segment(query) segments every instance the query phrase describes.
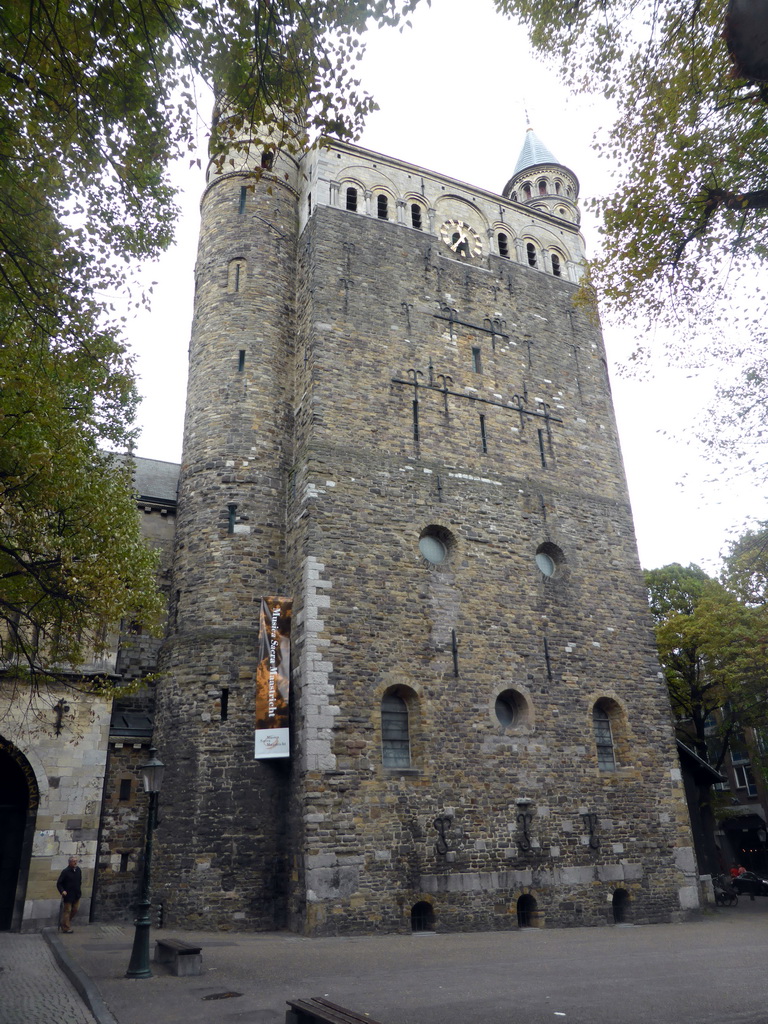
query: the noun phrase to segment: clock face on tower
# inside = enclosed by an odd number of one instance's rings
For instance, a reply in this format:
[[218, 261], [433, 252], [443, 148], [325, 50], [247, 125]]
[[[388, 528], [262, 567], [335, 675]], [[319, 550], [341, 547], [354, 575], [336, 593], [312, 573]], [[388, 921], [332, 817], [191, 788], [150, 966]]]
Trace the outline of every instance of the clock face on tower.
[[440, 228], [441, 239], [455, 253], [462, 258], [467, 259], [482, 255], [482, 243], [479, 235], [470, 225], [463, 221], [453, 219], [443, 223]]

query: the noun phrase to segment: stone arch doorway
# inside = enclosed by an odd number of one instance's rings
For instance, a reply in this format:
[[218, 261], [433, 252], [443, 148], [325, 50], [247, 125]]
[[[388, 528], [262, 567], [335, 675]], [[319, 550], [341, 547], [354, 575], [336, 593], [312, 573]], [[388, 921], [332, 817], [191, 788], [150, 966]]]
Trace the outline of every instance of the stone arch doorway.
[[619, 924], [628, 923], [630, 920], [630, 897], [628, 892], [624, 888], [620, 888], [614, 891], [612, 899], [612, 911], [614, 923]]
[[19, 930], [21, 926], [39, 796], [38, 788], [33, 769], [22, 753], [11, 743], [0, 737], [0, 930]]

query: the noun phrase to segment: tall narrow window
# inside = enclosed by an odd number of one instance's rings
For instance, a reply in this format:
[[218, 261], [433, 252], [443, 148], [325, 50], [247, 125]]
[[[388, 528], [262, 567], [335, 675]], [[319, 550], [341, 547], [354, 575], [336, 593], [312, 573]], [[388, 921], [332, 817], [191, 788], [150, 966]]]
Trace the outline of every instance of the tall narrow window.
[[537, 258], [536, 249], [533, 243], [529, 242], [526, 246], [527, 258], [528, 264], [532, 267], [537, 267]]
[[522, 189], [524, 200], [529, 200], [532, 196], [532, 191], [530, 183], [525, 183], [522, 187]]
[[308, 205], [308, 216], [311, 216], [312, 212], [312, 198], [311, 191], [308, 195], [307, 201]]
[[499, 233], [498, 238], [499, 255], [505, 258], [509, 258], [509, 247], [508, 236], [504, 233]]
[[562, 191], [562, 186], [560, 181], [559, 180], [555, 180], [555, 191], [557, 195], [560, 195]]
[[474, 373], [481, 374], [482, 372], [482, 364], [481, 349], [478, 347], [472, 347], [472, 368]]
[[486, 419], [484, 415], [481, 413], [479, 417], [480, 421], [480, 425], [482, 449], [483, 453], [487, 454], [488, 449], [487, 444]]
[[388, 693], [383, 697], [381, 705], [382, 743], [383, 766], [389, 768], [410, 768], [409, 716], [407, 704], [401, 697], [394, 693]]
[[377, 215], [379, 219], [388, 220], [388, 197], [380, 193], [377, 197]]
[[546, 181], [542, 179], [538, 184], [538, 190], [540, 195], [547, 195], [547, 185]]
[[422, 211], [420, 205], [414, 202], [411, 206], [411, 215], [412, 227], [421, 230], [422, 228]]
[[247, 194], [248, 191], [247, 186], [240, 186], [239, 203], [239, 209], [238, 211], [241, 215], [245, 210], [246, 206]]
[[346, 189], [346, 210], [350, 212], [357, 212], [357, 189], [351, 186]]
[[560, 277], [562, 273], [561, 266], [560, 258], [556, 253], [552, 253], [551, 259], [552, 265], [552, 272], [555, 277]]
[[228, 269], [227, 290], [231, 293], [241, 292], [245, 286], [247, 274], [247, 265], [245, 259], [239, 258], [230, 262]]
[[239, 350], [238, 363], [238, 372], [243, 372], [245, 363], [245, 357], [246, 353], [245, 350]]
[[272, 170], [274, 159], [274, 151], [264, 150], [261, 155], [261, 167], [266, 170]]
[[122, 801], [130, 801], [131, 797], [132, 779], [120, 779], [119, 800]]
[[614, 771], [616, 767], [612, 733], [609, 715], [602, 707], [596, 705], [593, 710], [593, 726], [599, 767], [601, 771]]

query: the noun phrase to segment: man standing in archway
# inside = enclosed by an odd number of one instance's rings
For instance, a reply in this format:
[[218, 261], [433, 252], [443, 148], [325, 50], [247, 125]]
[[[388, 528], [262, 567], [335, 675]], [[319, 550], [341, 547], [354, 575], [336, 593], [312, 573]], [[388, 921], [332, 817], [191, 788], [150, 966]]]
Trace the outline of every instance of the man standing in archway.
[[71, 921], [76, 915], [81, 897], [82, 875], [76, 856], [70, 856], [68, 863], [68, 867], [62, 870], [57, 881], [57, 888], [62, 898], [59, 926], [61, 931], [68, 933], [72, 933]]

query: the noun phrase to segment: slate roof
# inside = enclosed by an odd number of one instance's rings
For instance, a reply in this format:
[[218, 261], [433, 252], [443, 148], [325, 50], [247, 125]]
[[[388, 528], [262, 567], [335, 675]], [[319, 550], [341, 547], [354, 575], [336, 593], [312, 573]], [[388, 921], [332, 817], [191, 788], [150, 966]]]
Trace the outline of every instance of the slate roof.
[[135, 457], [134, 462], [135, 466], [134, 477], [135, 485], [140, 497], [144, 499], [154, 499], [165, 504], [176, 502], [178, 481], [180, 470], [180, 464]]
[[560, 165], [560, 162], [542, 142], [537, 136], [532, 128], [528, 128], [526, 133], [525, 140], [513, 173], [513, 177], [527, 168], [543, 164], [551, 164]]

